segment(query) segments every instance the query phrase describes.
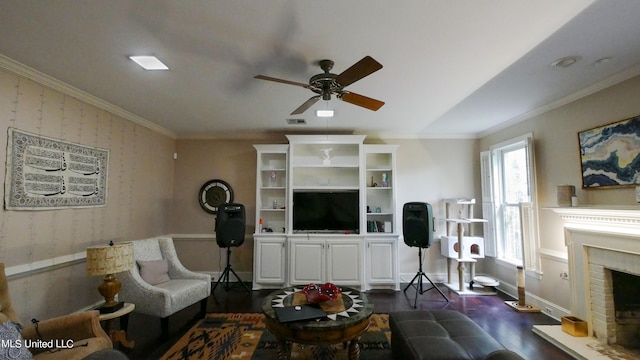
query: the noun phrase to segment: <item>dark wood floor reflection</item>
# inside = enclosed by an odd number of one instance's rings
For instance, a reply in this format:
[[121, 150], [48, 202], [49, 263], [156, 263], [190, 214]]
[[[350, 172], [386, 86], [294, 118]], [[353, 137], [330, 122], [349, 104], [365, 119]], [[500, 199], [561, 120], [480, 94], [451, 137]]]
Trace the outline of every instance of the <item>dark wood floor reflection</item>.
[[[446, 309], [460, 311], [472, 319], [506, 347], [518, 353], [525, 358], [534, 360], [541, 359], [573, 359], [570, 356], [536, 335], [531, 330], [533, 325], [542, 324], [558, 324], [560, 323], [542, 313], [520, 313], [505, 305], [504, 300], [513, 300], [501, 294], [494, 296], [459, 296], [444, 286], [439, 286], [451, 301], [447, 303], [435, 289], [418, 296], [417, 310]], [[131, 314], [129, 324], [129, 337], [136, 342], [136, 347], [128, 353], [132, 359], [153, 359], [165, 351], [195, 323], [194, 317], [199, 309], [198, 303], [170, 317], [169, 324], [170, 337], [165, 341], [160, 340], [160, 319], [135, 313]], [[233, 312], [261, 312], [262, 299], [272, 291], [254, 291], [247, 293], [240, 287], [233, 287], [227, 291], [218, 287], [214, 298], [209, 299], [208, 312], [228, 313]], [[402, 291], [370, 291], [367, 296], [374, 304], [376, 313], [387, 313], [403, 310], [413, 310], [414, 291], [411, 287], [406, 294]]]

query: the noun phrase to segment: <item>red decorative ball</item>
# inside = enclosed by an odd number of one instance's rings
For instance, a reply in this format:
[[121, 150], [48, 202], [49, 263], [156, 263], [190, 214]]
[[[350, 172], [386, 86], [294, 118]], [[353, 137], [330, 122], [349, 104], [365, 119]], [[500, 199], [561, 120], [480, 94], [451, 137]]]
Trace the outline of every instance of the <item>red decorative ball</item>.
[[341, 293], [341, 290], [331, 283], [326, 283], [319, 287], [317, 284], [309, 284], [303, 288], [302, 293], [305, 294], [308, 303], [317, 303], [321, 302], [330, 301], [337, 299]]

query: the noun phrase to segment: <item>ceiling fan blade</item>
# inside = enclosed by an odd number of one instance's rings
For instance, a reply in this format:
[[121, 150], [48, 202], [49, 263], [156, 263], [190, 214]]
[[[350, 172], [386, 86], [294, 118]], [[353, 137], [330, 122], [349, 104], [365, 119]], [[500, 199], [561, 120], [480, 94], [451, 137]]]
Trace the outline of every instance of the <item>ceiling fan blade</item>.
[[345, 87], [371, 74], [376, 71], [380, 70], [383, 66], [371, 57], [366, 55], [365, 57], [344, 71], [335, 78], [335, 81], [343, 87]]
[[322, 96], [318, 95], [314, 96], [309, 99], [299, 107], [293, 111], [290, 115], [294, 115], [301, 114], [316, 103], [320, 98]]
[[276, 82], [285, 84], [298, 86], [306, 88], [310, 88], [309, 84], [291, 81], [277, 78], [262, 75], [258, 75], [253, 78], [264, 80]]
[[371, 98], [356, 93], [350, 92], [345, 92], [339, 96], [340, 99], [346, 102], [359, 106], [366, 108], [370, 110], [376, 111], [385, 104], [384, 102]]

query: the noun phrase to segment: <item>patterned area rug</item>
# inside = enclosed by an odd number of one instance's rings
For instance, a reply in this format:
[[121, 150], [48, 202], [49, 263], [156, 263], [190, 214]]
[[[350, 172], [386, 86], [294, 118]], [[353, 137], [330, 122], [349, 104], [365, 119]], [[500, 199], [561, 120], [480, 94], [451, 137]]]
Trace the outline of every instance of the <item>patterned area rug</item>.
[[[221, 313], [212, 313], [195, 325], [162, 356], [161, 360], [196, 359], [249, 359], [256, 360], [277, 358], [276, 339], [265, 327], [263, 320], [265, 315], [258, 313], [241, 313], [237, 314]], [[361, 349], [360, 358], [364, 360], [385, 359], [391, 359], [390, 340], [391, 333], [388, 324], [388, 314], [372, 314], [369, 330], [361, 337], [359, 344]], [[340, 344], [328, 347], [293, 344], [290, 355], [291, 359], [348, 359], [347, 350]]]

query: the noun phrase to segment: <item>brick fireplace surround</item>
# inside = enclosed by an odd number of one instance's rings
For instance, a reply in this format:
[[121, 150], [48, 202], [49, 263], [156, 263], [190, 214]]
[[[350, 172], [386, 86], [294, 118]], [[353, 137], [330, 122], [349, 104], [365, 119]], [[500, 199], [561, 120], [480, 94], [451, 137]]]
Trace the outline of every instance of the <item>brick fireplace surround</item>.
[[596, 337], [600, 343], [608, 345], [616, 344], [623, 335], [615, 333], [622, 330], [616, 326], [613, 299], [611, 269], [640, 276], [640, 207], [608, 207], [596, 207], [555, 208], [551, 209], [560, 215], [565, 222], [565, 242], [568, 252], [571, 294], [570, 305], [571, 315], [587, 321], [590, 334]]

